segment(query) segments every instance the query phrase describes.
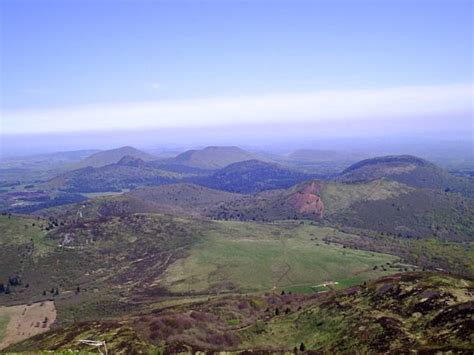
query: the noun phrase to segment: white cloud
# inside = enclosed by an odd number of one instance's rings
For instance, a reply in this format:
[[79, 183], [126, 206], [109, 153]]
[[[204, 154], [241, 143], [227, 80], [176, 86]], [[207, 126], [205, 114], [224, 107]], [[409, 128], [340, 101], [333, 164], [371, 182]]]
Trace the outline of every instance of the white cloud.
[[3, 134], [88, 131], [95, 130], [156, 128], [185, 128], [234, 125], [311, 123], [324, 122], [348, 122], [372, 120], [379, 125], [386, 119], [417, 117], [463, 112], [472, 112], [473, 98], [473, 84], [455, 84], [435, 86], [412, 86], [391, 88], [378, 90], [337, 91], [323, 91], [303, 93], [280, 93], [256, 96], [206, 98], [198, 99], [98, 104], [74, 107], [57, 108], [38, 110], [20, 110], [6, 111], [2, 112]]

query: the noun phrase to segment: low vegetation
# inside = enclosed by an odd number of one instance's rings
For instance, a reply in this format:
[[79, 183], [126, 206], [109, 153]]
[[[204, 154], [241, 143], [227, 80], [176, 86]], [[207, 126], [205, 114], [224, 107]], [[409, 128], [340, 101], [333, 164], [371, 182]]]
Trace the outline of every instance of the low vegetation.
[[270, 292], [260, 295], [223, 296], [197, 302], [173, 306], [121, 320], [76, 323], [42, 334], [10, 347], [7, 351], [34, 351], [39, 349], [58, 350], [73, 350], [86, 349], [77, 340], [84, 338], [106, 340], [111, 351], [133, 353], [158, 351], [167, 353], [224, 350], [237, 352], [242, 349], [273, 351], [314, 350], [332, 353], [349, 351], [366, 352], [404, 352], [417, 351], [434, 352], [448, 349], [465, 352], [471, 349], [473, 340], [470, 326], [474, 308], [473, 284], [469, 281], [440, 273], [407, 273], [385, 277], [373, 282], [343, 290], [307, 295], [298, 295], [287, 292]]

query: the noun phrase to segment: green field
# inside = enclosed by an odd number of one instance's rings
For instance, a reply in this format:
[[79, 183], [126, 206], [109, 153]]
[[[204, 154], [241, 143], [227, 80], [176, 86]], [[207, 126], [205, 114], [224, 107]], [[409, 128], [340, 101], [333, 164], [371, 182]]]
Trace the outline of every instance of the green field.
[[[314, 286], [330, 281], [337, 282], [333, 288], [345, 287], [395, 271], [388, 266], [385, 272], [380, 266], [395, 263], [398, 258], [388, 255], [348, 249], [334, 244], [328, 245], [322, 241], [323, 237], [340, 233], [333, 229], [307, 225], [285, 226], [237, 222], [217, 222], [217, 227], [209, 231], [189, 252], [188, 257], [178, 260], [168, 268], [162, 278], [164, 286], [174, 292], [223, 292], [234, 291], [249, 292], [266, 291], [274, 289], [298, 292], [312, 292]], [[378, 266], [378, 270], [374, 271], [373, 266]]]
[[10, 319], [8, 315], [1, 315], [0, 318], [0, 343], [4, 337], [6, 329]]

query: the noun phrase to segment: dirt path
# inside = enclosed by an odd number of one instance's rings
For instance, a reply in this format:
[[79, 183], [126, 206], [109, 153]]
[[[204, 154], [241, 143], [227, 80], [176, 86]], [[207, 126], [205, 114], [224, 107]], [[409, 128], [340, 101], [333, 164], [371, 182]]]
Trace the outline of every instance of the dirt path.
[[46, 301], [39, 303], [35, 303], [28, 305], [22, 305], [6, 307], [0, 307], [0, 316], [7, 315], [9, 319], [4, 336], [0, 341], [0, 351], [10, 345], [26, 339], [32, 336], [45, 332], [50, 329], [51, 325], [56, 319], [56, 309], [53, 301]]
[[288, 261], [287, 251], [287, 247], [285, 241], [281, 240], [282, 249], [283, 253], [282, 257], [286, 268], [276, 282], [273, 288], [274, 289], [276, 289], [279, 285], [282, 280], [286, 278], [290, 283], [290, 284], [293, 282], [289, 276], [292, 268]]

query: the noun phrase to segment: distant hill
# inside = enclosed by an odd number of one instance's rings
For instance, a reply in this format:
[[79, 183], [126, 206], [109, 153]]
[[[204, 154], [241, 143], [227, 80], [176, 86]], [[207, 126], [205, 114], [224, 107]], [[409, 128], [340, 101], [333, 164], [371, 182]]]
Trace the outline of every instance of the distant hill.
[[47, 216], [54, 215], [61, 218], [74, 218], [80, 210], [82, 217], [93, 218], [109, 216], [119, 216], [137, 213], [164, 213], [174, 215], [197, 216], [206, 216], [209, 209], [215, 205], [232, 201], [240, 198], [243, 195], [217, 190], [211, 189], [201, 186], [185, 183], [177, 183], [158, 186], [149, 186], [141, 187], [117, 196], [104, 196], [92, 199], [75, 205], [63, 206], [59, 209], [47, 209], [37, 212], [37, 214]]
[[288, 189], [267, 191], [219, 206], [214, 212], [218, 218], [248, 220], [261, 220], [265, 221], [291, 219], [310, 219], [319, 221], [342, 210], [348, 209], [355, 201], [385, 199], [399, 194], [409, 190], [409, 188], [404, 188], [399, 184], [386, 181], [376, 187], [373, 183], [353, 185], [313, 180], [301, 183]]
[[310, 179], [311, 175], [302, 173], [282, 166], [274, 163], [269, 163], [253, 159], [229, 165], [209, 176], [196, 179], [194, 181], [199, 184], [216, 189], [240, 193], [253, 193], [265, 190], [287, 188], [303, 181]]
[[209, 208], [219, 203], [229, 202], [238, 199], [241, 195], [231, 193], [223, 191], [215, 190], [192, 184], [181, 183], [152, 187], [142, 187], [129, 192], [117, 197], [107, 198], [102, 199], [97, 209], [98, 215], [104, 216], [128, 214], [129, 213], [165, 213], [175, 215], [197, 216], [204, 215]]
[[231, 164], [242, 161], [249, 160], [256, 158], [255, 155], [238, 147], [230, 146], [211, 146], [198, 150], [189, 150], [180, 154], [174, 158], [168, 160], [168, 162], [202, 169], [219, 169]]
[[146, 166], [177, 173], [189, 174], [197, 176], [208, 175], [212, 174], [216, 170], [199, 168], [185, 165], [164, 159], [165, 160], [158, 160], [147, 162]]
[[156, 159], [156, 157], [132, 147], [128, 146], [120, 148], [98, 152], [76, 163], [69, 166], [69, 170], [76, 170], [82, 168], [90, 167], [97, 168], [116, 163], [126, 156], [140, 159], [144, 161], [150, 161]]
[[453, 190], [464, 190], [470, 183], [467, 179], [454, 176], [432, 163], [420, 158], [408, 155], [400, 155], [396, 156], [386, 156], [363, 160], [345, 169], [337, 179], [343, 182], [361, 182], [373, 180], [381, 178], [386, 178], [406, 184], [414, 187]]
[[116, 163], [97, 168], [89, 167], [74, 170], [58, 176], [46, 182], [43, 186], [47, 188], [52, 188], [70, 192], [95, 192], [118, 191], [125, 189], [130, 189], [144, 185], [158, 185], [176, 182], [184, 177], [179, 174], [146, 166], [145, 162], [141, 159], [128, 156], [124, 156]]
[[210, 211], [212, 217], [221, 219], [269, 221], [291, 219], [308, 219], [322, 223], [327, 223], [372, 230], [405, 237], [433, 237], [450, 240], [469, 239], [474, 235], [474, 219], [471, 214], [474, 209], [474, 200], [460, 195], [432, 189], [418, 189], [389, 179], [378, 179], [365, 182], [353, 183], [345, 183], [333, 181], [311, 181], [302, 183], [285, 190], [268, 191], [219, 205]]
[[206, 207], [218, 203], [231, 201], [241, 197], [241, 195], [208, 188], [192, 184], [183, 183], [152, 187], [145, 187], [137, 189], [125, 194], [125, 196], [131, 196], [153, 204], [167, 205], [180, 207], [185, 209], [190, 208], [199, 208]]

